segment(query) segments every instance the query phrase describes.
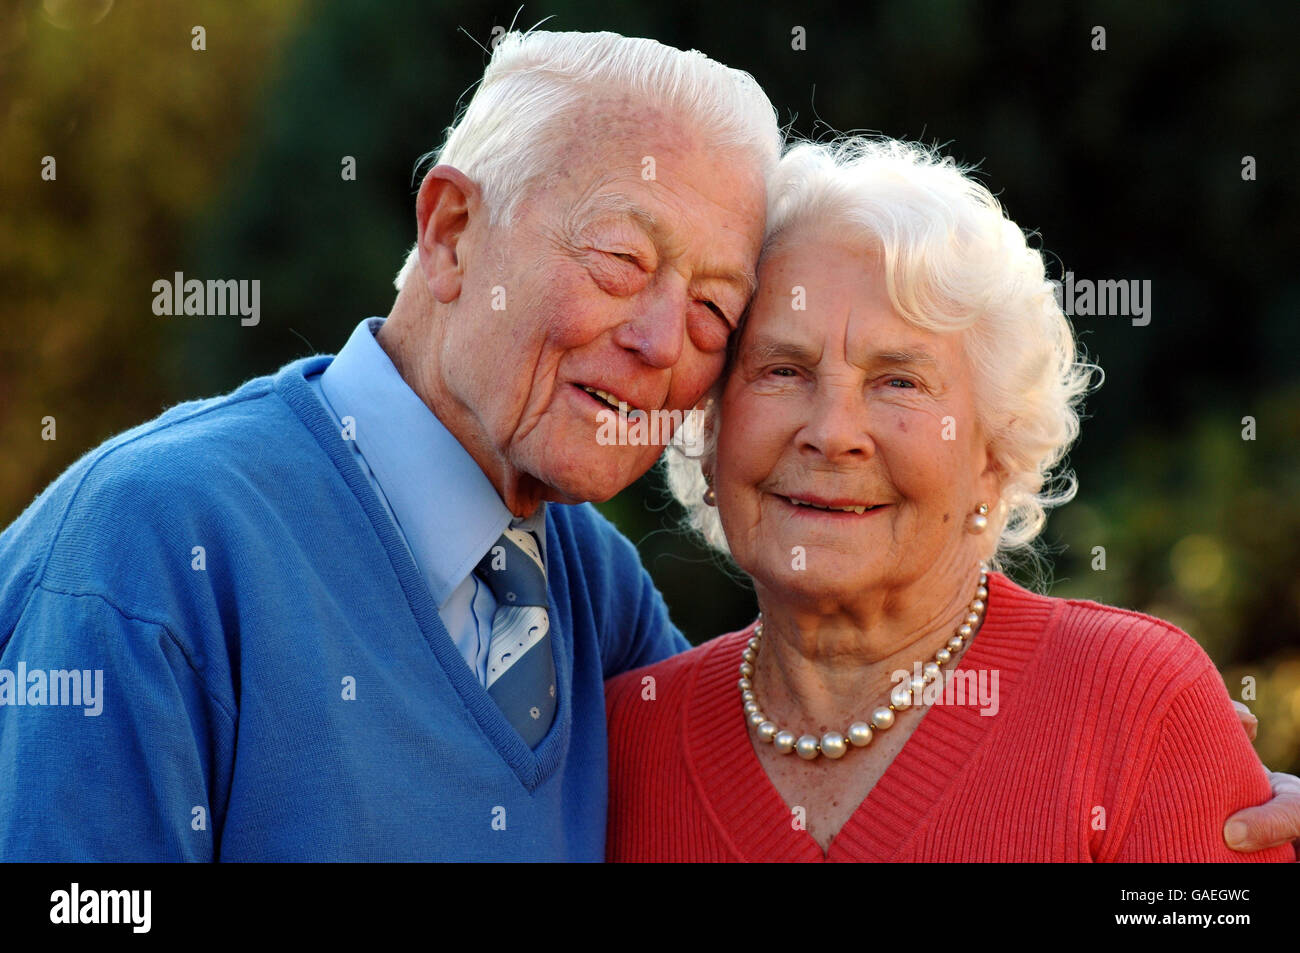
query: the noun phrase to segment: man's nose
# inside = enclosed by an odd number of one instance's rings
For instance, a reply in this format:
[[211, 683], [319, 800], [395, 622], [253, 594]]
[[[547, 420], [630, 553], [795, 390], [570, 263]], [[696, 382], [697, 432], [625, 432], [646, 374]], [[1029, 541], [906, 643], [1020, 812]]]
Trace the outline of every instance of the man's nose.
[[796, 437], [802, 450], [812, 451], [831, 461], [846, 459], [866, 460], [873, 456], [876, 448], [870, 432], [868, 408], [859, 387], [852, 384], [823, 384], [809, 403], [807, 420]]
[[637, 354], [645, 363], [657, 368], [672, 368], [681, 358], [686, 330], [687, 299], [683, 291], [662, 287], [653, 293], [642, 295], [636, 315], [620, 325], [614, 338], [618, 345]]

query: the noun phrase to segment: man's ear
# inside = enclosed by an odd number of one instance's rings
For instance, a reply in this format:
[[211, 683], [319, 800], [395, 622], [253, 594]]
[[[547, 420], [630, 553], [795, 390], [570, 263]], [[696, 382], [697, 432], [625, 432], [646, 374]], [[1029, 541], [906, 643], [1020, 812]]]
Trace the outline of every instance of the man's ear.
[[449, 303], [460, 295], [464, 275], [464, 239], [471, 222], [483, 213], [480, 190], [476, 184], [453, 166], [437, 165], [427, 173], [419, 189], [416, 205], [420, 270], [432, 294], [441, 303]]

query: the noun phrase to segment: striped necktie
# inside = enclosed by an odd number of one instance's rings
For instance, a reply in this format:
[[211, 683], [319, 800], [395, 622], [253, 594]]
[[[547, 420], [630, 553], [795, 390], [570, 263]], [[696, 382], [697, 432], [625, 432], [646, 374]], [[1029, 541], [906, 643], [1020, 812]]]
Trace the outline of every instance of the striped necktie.
[[533, 748], [548, 732], [556, 711], [556, 683], [549, 628], [547, 588], [545, 570], [537, 538], [515, 520], [476, 567], [475, 574], [486, 583], [498, 604], [493, 618], [487, 663], [487, 690], [528, 746]]

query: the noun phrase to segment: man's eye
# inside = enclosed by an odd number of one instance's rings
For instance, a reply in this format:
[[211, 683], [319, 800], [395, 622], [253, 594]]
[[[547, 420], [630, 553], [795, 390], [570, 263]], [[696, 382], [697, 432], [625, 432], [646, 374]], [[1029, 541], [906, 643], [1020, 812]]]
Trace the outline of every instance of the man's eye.
[[772, 369], [771, 373], [777, 376], [788, 377], [794, 377], [797, 373], [793, 368], [787, 367], [779, 367]]
[[892, 387], [897, 386], [905, 388], [915, 388], [915, 383], [907, 379], [897, 378], [889, 380], [889, 385]]
[[704, 300], [700, 302], [726, 323], [730, 324], [730, 323], [722, 309], [712, 301]]
[[607, 252], [607, 254], [633, 265], [639, 267], [640, 263], [636, 255], [630, 253], [614, 252]]

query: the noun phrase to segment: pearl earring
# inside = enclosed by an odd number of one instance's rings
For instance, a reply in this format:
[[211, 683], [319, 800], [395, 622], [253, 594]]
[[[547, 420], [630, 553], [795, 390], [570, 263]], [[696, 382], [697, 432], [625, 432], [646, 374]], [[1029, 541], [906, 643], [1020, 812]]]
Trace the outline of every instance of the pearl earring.
[[708, 485], [703, 495], [703, 501], [707, 506], [714, 507], [716, 506], [716, 494], [712, 485]]
[[984, 532], [988, 525], [987, 515], [989, 508], [987, 504], [981, 503], [978, 508], [976, 514], [972, 516], [970, 523], [970, 533], [977, 534]]

